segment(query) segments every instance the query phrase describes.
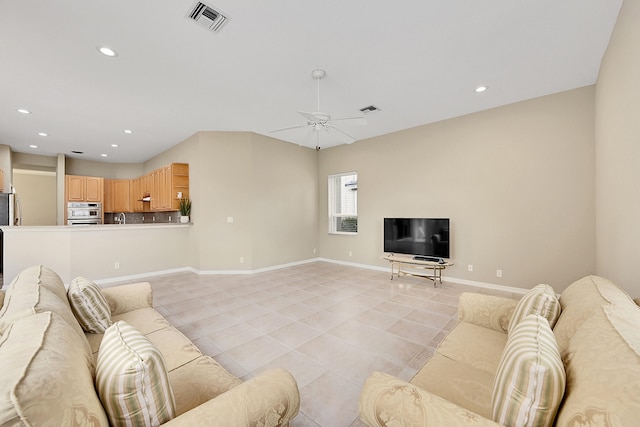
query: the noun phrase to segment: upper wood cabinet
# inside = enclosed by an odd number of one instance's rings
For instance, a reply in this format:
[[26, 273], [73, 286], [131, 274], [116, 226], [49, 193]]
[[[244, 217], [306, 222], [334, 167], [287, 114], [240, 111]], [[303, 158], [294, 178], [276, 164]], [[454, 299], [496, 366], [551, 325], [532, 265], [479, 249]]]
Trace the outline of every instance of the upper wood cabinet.
[[157, 169], [139, 178], [139, 184], [134, 184], [133, 194], [132, 197], [139, 200], [148, 197], [150, 201], [146, 202], [135, 203], [134, 207], [140, 211], [174, 211], [179, 210], [179, 204], [180, 198], [189, 198], [189, 165], [184, 163], [174, 163]]
[[185, 163], [172, 163], [172, 164], [156, 169], [143, 176], [128, 180], [115, 180], [110, 179], [104, 180], [104, 212], [142, 212], [165, 211], [178, 211], [180, 198], [189, 198], [189, 165]]
[[130, 194], [131, 182], [130, 180], [117, 180], [105, 179], [104, 184], [104, 212], [131, 212], [131, 198]]
[[103, 202], [104, 192], [104, 179], [100, 177], [79, 176], [71, 175], [67, 175], [65, 178], [65, 187], [66, 201], [79, 202]]

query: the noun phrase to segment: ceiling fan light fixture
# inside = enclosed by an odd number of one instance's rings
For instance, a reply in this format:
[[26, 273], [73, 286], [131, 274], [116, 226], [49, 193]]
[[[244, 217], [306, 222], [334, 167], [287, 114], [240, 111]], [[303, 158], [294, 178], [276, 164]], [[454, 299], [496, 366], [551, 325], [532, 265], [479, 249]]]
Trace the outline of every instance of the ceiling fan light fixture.
[[317, 80], [324, 78], [326, 75], [326, 71], [322, 69], [314, 69], [312, 72], [312, 78], [316, 79]]

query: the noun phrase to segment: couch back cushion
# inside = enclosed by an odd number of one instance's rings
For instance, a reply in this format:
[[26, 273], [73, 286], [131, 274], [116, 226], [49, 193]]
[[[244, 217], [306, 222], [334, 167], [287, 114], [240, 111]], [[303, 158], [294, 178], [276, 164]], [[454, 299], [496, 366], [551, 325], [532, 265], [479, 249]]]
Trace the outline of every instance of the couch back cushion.
[[566, 354], [570, 340], [585, 321], [600, 306], [614, 304], [633, 304], [633, 300], [625, 292], [610, 281], [604, 278], [596, 276], [587, 276], [573, 283], [563, 291], [559, 299], [562, 312], [553, 330], [562, 356]]
[[92, 372], [92, 358], [87, 356], [84, 350], [85, 343], [69, 325], [53, 312], [44, 312], [14, 319], [10, 323], [5, 319], [0, 319], [0, 365], [2, 369], [2, 379], [0, 383], [0, 425], [39, 425], [64, 426], [81, 425], [108, 426], [108, 422], [95, 390]]
[[640, 418], [640, 309], [632, 304], [616, 304], [596, 308], [571, 338], [564, 360], [568, 385], [563, 403], [558, 414], [557, 426], [637, 426]]
[[494, 421], [507, 427], [551, 427], [565, 390], [565, 372], [553, 333], [546, 318], [538, 315], [529, 315], [515, 326], [508, 339], [495, 377], [492, 396], [492, 409]]
[[553, 288], [547, 284], [539, 284], [527, 292], [520, 300], [516, 306], [508, 327], [508, 333], [510, 334], [520, 321], [532, 314], [541, 316], [546, 318], [552, 329], [561, 313], [560, 304]]
[[[0, 319], [7, 321], [20, 317], [48, 311], [54, 312], [69, 324], [73, 330], [86, 341], [84, 334], [72, 311], [68, 301], [65, 287], [59, 276], [52, 270], [45, 266], [36, 265], [20, 272], [8, 287], [3, 307], [0, 311]], [[86, 349], [90, 353], [90, 346], [86, 343]]]

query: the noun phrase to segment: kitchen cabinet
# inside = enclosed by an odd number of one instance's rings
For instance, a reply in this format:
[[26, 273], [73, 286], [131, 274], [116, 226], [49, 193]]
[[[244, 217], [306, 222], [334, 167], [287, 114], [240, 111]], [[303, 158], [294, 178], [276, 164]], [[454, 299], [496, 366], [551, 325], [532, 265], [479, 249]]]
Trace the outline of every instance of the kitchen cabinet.
[[130, 187], [130, 180], [113, 180], [109, 179], [104, 181], [104, 212], [131, 212]]
[[189, 165], [184, 163], [172, 163], [172, 164], [156, 169], [143, 177], [146, 184], [146, 190], [142, 194], [150, 197], [149, 208], [152, 211], [178, 211], [180, 198], [185, 198], [189, 197]]
[[103, 202], [104, 190], [104, 179], [100, 177], [66, 175], [65, 180], [65, 187], [66, 201], [79, 202]]
[[104, 193], [103, 212], [107, 213], [108, 212], [114, 212], [113, 207], [112, 184], [112, 180], [108, 179], [104, 179]]
[[131, 180], [130, 185], [130, 208], [135, 212], [175, 211], [179, 210], [179, 201], [182, 197], [186, 198], [189, 197], [189, 165], [185, 163], [172, 163], [172, 164], [156, 169], [143, 176]]

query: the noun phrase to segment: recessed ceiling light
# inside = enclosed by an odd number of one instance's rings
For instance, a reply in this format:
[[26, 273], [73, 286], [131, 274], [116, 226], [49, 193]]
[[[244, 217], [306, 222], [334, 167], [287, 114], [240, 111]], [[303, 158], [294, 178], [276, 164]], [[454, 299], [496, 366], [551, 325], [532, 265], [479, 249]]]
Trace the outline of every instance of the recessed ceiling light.
[[32, 113], [28, 110], [24, 109], [17, 109], [18, 112], [24, 114], [30, 114]]
[[483, 86], [478, 86], [475, 90], [476, 93], [481, 93], [487, 90], [488, 88], [488, 86], [481, 85]]
[[101, 153], [101, 157], [108, 157], [108, 155], [103, 153], [102, 155]]
[[104, 46], [98, 46], [97, 49], [100, 53], [106, 56], [113, 57], [119, 56], [118, 55], [118, 53], [114, 50], [108, 47]]
[[39, 132], [38, 135], [44, 137], [48, 136], [48, 134], [44, 132]]
[[133, 132], [132, 130], [126, 129], [125, 128], [124, 133], [128, 134], [132, 134]]
[[111, 147], [116, 148], [118, 147], [118, 144], [111, 144]]
[[36, 145], [29, 145], [29, 147], [35, 149], [39, 147]]

